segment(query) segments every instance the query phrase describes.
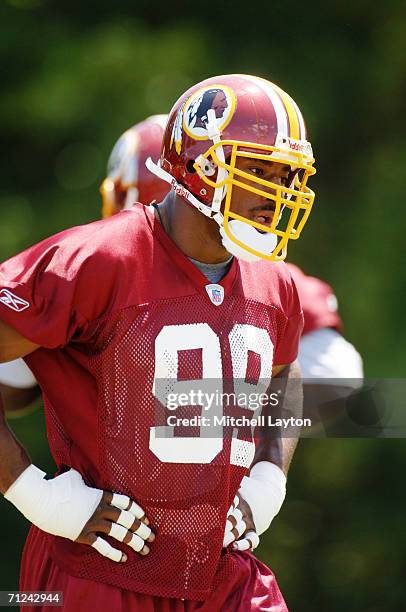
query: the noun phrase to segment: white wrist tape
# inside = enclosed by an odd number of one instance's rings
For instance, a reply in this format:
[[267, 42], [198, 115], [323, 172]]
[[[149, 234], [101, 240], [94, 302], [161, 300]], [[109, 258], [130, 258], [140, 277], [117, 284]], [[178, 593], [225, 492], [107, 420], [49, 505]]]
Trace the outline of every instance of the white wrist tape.
[[17, 507], [28, 520], [41, 529], [46, 532], [75, 541], [99, 504], [103, 494], [101, 490], [89, 487], [85, 484], [80, 473], [73, 469], [50, 480], [44, 480], [45, 473], [31, 464], [17, 479], [4, 494], [5, 498]]
[[285, 498], [286, 492], [286, 477], [280, 468], [271, 462], [265, 461], [261, 461], [253, 466], [248, 477], [244, 477], [239, 488], [239, 492], [249, 505], [251, 510], [257, 534], [260, 535], [268, 529], [273, 519], [279, 511]]

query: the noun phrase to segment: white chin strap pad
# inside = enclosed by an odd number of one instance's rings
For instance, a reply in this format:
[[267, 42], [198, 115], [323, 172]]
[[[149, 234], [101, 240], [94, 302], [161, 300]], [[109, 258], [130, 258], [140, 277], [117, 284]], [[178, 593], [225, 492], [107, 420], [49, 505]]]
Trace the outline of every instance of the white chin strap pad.
[[[252, 226], [244, 222], [236, 220], [232, 220], [228, 223], [228, 227], [233, 236], [242, 243], [268, 256], [271, 254], [277, 245], [278, 239], [276, 235], [267, 232], [263, 234], [258, 231]], [[250, 262], [261, 261], [261, 257], [253, 254], [233, 242], [225, 233], [224, 227], [220, 227], [220, 233], [222, 237], [223, 246], [233, 255], [241, 259]]]

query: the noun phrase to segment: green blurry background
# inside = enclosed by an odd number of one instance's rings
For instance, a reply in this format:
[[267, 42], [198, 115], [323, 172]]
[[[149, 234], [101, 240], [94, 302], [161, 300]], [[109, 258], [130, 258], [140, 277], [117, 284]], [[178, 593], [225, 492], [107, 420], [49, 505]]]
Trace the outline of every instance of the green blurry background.
[[[97, 219], [100, 209], [98, 190], [112, 145], [126, 128], [152, 114], [167, 112], [182, 90], [207, 76], [229, 72], [251, 72], [277, 82], [298, 101], [306, 118], [319, 170], [311, 183], [317, 194], [315, 207], [301, 240], [290, 248], [290, 258], [308, 272], [325, 278], [336, 290], [347, 336], [363, 354], [367, 377], [402, 377], [404, 373], [406, 328], [403, 324], [405, 284], [403, 274], [405, 265], [404, 230], [406, 219], [405, 193], [406, 5], [402, 0], [387, 0], [385, 4], [363, 0], [302, 3], [223, 1], [212, 3], [132, 1], [0, 0], [1, 141], [0, 188], [0, 261], [61, 228]], [[301, 440], [292, 469], [287, 502], [260, 546], [258, 556], [274, 568], [290, 609], [296, 612], [380, 612], [405, 610], [406, 537], [404, 523], [406, 494], [403, 482], [405, 449], [403, 440]], [[17, 588], [19, 559], [28, 524], [1, 499], [0, 591]], [[35, 464], [52, 471], [41, 411], [13, 424], [16, 433], [29, 449]]]

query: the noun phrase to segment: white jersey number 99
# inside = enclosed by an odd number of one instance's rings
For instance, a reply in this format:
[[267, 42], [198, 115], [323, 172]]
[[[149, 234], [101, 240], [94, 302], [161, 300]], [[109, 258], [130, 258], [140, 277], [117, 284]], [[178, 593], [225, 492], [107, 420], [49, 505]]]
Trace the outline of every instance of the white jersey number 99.
[[[186, 437], [174, 436], [175, 426], [169, 425], [151, 427], [149, 449], [164, 463], [210, 463], [223, 448], [222, 425], [213, 426], [215, 422], [219, 423], [223, 414], [223, 366], [220, 339], [207, 323], [190, 324], [165, 326], [157, 336], [155, 344], [155, 364], [153, 394], [162, 405], [170, 409], [171, 414], [176, 415], [176, 410], [185, 398], [192, 398], [194, 406], [202, 406], [201, 416], [208, 418], [209, 426], [200, 426], [200, 437]], [[246, 324], [235, 324], [228, 337], [234, 383], [234, 396], [240, 398], [249, 398], [264, 392], [270, 384], [273, 358], [273, 345], [267, 330]], [[201, 349], [202, 371], [202, 378], [197, 380], [178, 380], [179, 352]], [[255, 450], [254, 442], [238, 439], [235, 431], [232, 439], [230, 463], [248, 468], [251, 463]], [[260, 373], [257, 385], [246, 381], [248, 372], [249, 350], [260, 357]], [[243, 406], [239, 401], [238, 406], [248, 409], [250, 419], [254, 412], [248, 400]]]

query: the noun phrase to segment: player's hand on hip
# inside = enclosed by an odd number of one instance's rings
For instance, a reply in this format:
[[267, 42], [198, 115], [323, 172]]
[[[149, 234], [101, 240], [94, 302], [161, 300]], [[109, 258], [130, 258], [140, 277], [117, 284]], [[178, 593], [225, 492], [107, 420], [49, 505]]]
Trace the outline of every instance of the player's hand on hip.
[[72, 469], [51, 479], [45, 479], [46, 474], [31, 463], [20, 475], [4, 494], [5, 498], [16, 506], [28, 520], [45, 532], [92, 546], [101, 554], [116, 562], [123, 562], [127, 559], [126, 555], [109, 544], [100, 534], [104, 534], [126, 544], [139, 554], [146, 555], [150, 551], [146, 543], [156, 539], [149, 526], [144, 510], [127, 496], [110, 492], [87, 486], [79, 472]]
[[154, 541], [155, 536], [149, 526], [149, 521], [141, 507], [127, 496], [110, 492], [104, 490], [99, 504], [94, 513], [86, 524], [76, 541], [83, 544], [87, 544], [93, 547], [101, 554], [116, 562], [124, 562], [128, 559], [124, 553], [110, 545], [107, 541], [98, 534], [104, 534], [126, 544], [136, 552], [142, 555], [147, 555], [150, 550], [147, 544]]
[[251, 509], [249, 505], [238, 492], [228, 512], [223, 543], [224, 548], [231, 545], [234, 550], [252, 550], [258, 546], [259, 542], [259, 538], [255, 530]]

